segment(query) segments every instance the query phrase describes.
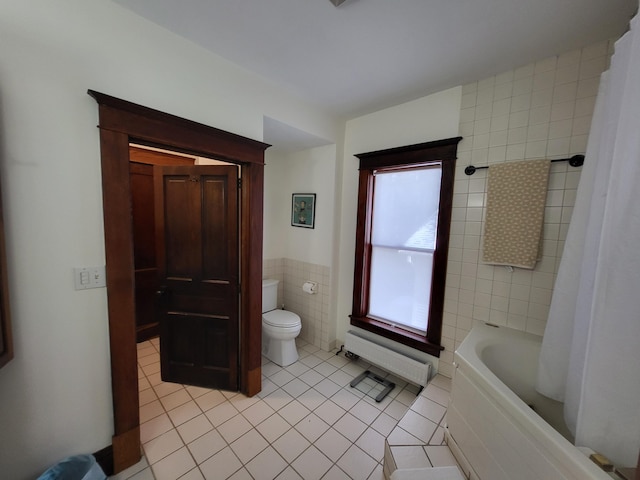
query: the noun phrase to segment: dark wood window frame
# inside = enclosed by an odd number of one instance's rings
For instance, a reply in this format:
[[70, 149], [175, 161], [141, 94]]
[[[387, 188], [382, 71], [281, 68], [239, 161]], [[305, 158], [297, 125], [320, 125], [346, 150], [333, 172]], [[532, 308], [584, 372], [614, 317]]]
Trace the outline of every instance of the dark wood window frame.
[[[448, 139], [354, 155], [360, 160], [355, 262], [354, 275], [353, 305], [350, 324], [416, 349], [438, 357], [443, 349], [441, 342], [442, 322], [451, 215], [457, 146], [462, 137]], [[426, 335], [422, 335], [368, 316], [371, 257], [372, 210], [374, 195], [374, 174], [376, 170], [433, 165], [441, 164], [442, 174], [438, 219], [438, 231], [435, 250], [429, 318]]]

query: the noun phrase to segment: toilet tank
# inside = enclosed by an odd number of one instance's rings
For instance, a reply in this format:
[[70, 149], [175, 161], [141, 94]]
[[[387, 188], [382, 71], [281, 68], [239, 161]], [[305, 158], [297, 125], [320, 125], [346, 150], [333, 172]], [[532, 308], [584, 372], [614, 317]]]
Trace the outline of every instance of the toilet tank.
[[279, 281], [274, 279], [262, 279], [262, 313], [263, 313], [277, 309], [277, 301], [278, 287]]

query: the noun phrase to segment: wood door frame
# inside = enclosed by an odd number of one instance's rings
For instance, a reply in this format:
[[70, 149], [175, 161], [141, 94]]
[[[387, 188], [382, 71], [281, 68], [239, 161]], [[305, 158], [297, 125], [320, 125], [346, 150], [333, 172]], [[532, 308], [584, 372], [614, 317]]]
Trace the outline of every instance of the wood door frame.
[[118, 472], [138, 462], [140, 457], [139, 406], [134, 291], [133, 232], [131, 218], [131, 199], [129, 175], [129, 143], [138, 143], [221, 160], [240, 165], [242, 181], [240, 197], [240, 279], [240, 356], [239, 375], [240, 391], [251, 397], [261, 390], [261, 299], [263, 224], [264, 151], [270, 145], [97, 92], [89, 89], [88, 93], [99, 104], [99, 117], [106, 265], [114, 424], [114, 434], [112, 439], [114, 471]]

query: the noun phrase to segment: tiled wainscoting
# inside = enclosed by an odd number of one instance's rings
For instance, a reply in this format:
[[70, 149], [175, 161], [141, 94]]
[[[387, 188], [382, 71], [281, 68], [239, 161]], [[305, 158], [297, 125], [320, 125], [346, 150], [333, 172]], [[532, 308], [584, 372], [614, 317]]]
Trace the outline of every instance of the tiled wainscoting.
[[[263, 278], [272, 278], [280, 281], [278, 296], [279, 304], [284, 304], [286, 310], [292, 311], [301, 317], [302, 329], [299, 337], [309, 343], [326, 351], [331, 351], [335, 346], [336, 327], [329, 322], [330, 289], [330, 279], [331, 271], [329, 267], [285, 258], [265, 260], [263, 264]], [[318, 283], [318, 292], [314, 295], [303, 292], [302, 287], [306, 280]]]
[[558, 159], [585, 153], [590, 125], [601, 74], [607, 67], [613, 43], [606, 41], [552, 57], [463, 86], [460, 121], [460, 135], [464, 138], [459, 145], [456, 169], [442, 336], [444, 350], [439, 360], [439, 373], [452, 376], [453, 352], [471, 329], [473, 321], [489, 322], [541, 335], [544, 331], [554, 282], [576, 196], [581, 168], [570, 167], [567, 162], [552, 163], [545, 213], [542, 258], [533, 271], [488, 265], [481, 263], [482, 237], [484, 228], [487, 170], [479, 170], [471, 176], [465, 175], [464, 170], [467, 165], [482, 166], [539, 158]]

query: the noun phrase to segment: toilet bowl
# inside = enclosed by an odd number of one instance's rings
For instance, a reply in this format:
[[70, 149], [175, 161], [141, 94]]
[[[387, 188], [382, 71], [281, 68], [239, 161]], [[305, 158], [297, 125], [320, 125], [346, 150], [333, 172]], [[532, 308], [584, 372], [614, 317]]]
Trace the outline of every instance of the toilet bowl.
[[281, 366], [285, 367], [297, 361], [298, 356], [295, 339], [299, 334], [301, 330], [301, 321], [299, 316], [292, 312], [276, 308], [277, 304], [277, 289], [279, 281], [271, 279], [263, 279], [262, 354], [271, 361]]
[[281, 366], [285, 367], [297, 361], [298, 355], [295, 339], [299, 334], [301, 330], [301, 321], [299, 316], [292, 312], [284, 310], [274, 310], [263, 314], [262, 326], [263, 346], [262, 351], [263, 355], [273, 362]]

